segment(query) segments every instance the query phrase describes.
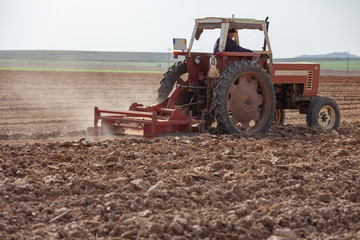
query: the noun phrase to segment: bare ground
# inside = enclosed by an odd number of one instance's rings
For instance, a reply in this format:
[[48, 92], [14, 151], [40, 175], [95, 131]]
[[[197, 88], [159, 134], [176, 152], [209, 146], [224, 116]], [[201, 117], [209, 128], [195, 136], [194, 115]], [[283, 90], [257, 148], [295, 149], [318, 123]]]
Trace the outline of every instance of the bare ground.
[[71, 73], [0, 71], [1, 96], [0, 117], [0, 239], [182, 239], [197, 238], [220, 239], [266, 239], [270, 237], [281, 236], [286, 239], [360, 239], [360, 166], [359, 103], [360, 77], [321, 77], [320, 95], [333, 97], [339, 104], [342, 114], [342, 122], [339, 130], [328, 133], [322, 133], [306, 127], [304, 116], [288, 110], [285, 126], [272, 127], [264, 136], [247, 137], [205, 134], [193, 137], [168, 137], [150, 140], [137, 137], [122, 137], [106, 139], [97, 139], [86, 136], [85, 129], [92, 124], [93, 106], [125, 109], [135, 100], [147, 104], [152, 102], [162, 74]]

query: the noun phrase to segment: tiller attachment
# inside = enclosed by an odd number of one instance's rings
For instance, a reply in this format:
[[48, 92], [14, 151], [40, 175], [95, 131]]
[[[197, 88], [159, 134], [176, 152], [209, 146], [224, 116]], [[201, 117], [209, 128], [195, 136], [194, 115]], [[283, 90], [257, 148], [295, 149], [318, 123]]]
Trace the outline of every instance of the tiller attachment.
[[[170, 93], [169, 97], [159, 104], [145, 107], [142, 104], [134, 103], [129, 107], [129, 111], [106, 110], [95, 107], [94, 116], [94, 127], [89, 127], [87, 130], [90, 135], [96, 135], [109, 133], [112, 134], [125, 134], [127, 129], [143, 130], [143, 137], [156, 137], [160, 135], [165, 135], [173, 133], [196, 132], [201, 132], [205, 121], [193, 118], [191, 110], [187, 116], [180, 108], [175, 107], [175, 99], [182, 87], [177, 87]], [[101, 126], [97, 126], [99, 121], [101, 121]]]

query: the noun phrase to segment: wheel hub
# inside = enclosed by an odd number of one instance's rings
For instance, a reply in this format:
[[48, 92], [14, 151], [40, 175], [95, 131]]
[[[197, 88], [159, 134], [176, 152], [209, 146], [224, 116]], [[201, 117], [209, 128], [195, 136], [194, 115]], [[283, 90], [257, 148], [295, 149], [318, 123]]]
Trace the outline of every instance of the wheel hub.
[[232, 123], [238, 127], [240, 122], [242, 128], [245, 129], [252, 127], [250, 124], [255, 124], [260, 116], [259, 106], [262, 104], [263, 98], [258, 92], [258, 82], [249, 75], [245, 75], [236, 80], [231, 87], [229, 92], [228, 107], [230, 112]]
[[334, 109], [329, 106], [323, 106], [320, 110], [318, 116], [318, 124], [324, 129], [331, 129], [333, 126], [335, 122], [335, 113]]

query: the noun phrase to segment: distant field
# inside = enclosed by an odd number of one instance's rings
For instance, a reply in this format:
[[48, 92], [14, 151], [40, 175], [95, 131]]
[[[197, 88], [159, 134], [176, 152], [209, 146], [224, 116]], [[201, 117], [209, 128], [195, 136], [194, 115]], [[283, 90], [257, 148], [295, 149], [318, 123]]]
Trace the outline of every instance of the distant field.
[[144, 62], [138, 61], [140, 62], [128, 61], [89, 61], [61, 60], [49, 60], [27, 59], [0, 59], [0, 64], [12, 64], [16, 65], [25, 64], [34, 64], [55, 65], [59, 65], [70, 66], [77, 65], [90, 66], [94, 65], [101, 66], [143, 66], [156, 67], [168, 65], [168, 63], [166, 62]]
[[123, 73], [164, 73], [161, 71], [156, 71], [136, 70], [129, 70], [103, 69], [89, 69], [69, 68], [49, 68], [31, 67], [0, 67], [0, 70], [22, 71], [41, 71], [60, 72], [104, 72]]
[[112, 72], [135, 73], [161, 73], [165, 71], [169, 66], [173, 64], [172, 62], [141, 62], [125, 61], [127, 62], [119, 61], [87, 61], [79, 60], [80, 61], [73, 60], [50, 60], [28, 59], [0, 59], [0, 70], [15, 70], [38, 71], [61, 71], [84, 72]]
[[360, 71], [360, 59], [349, 59], [348, 63], [346, 59], [332, 59], [320, 58], [322, 59], [316, 58], [292, 58], [290, 59], [274, 59], [275, 62], [309, 62], [318, 63], [321, 65], [321, 69], [334, 70], [347, 70], [347, 65], [349, 71]]
[[[340, 60], [336, 61], [315, 61], [313, 62], [320, 63], [320, 68], [323, 69], [342, 70], [347, 70], [347, 61], [345, 60]], [[360, 60], [349, 60], [348, 65], [348, 70], [351, 71], [360, 71]]]
[[[139, 73], [160, 73], [166, 71], [167, 68], [173, 64], [173, 59], [167, 62], [137, 61], [97, 61], [75, 60], [51, 60], [29, 59], [0, 59], [0, 70], [17, 70], [40, 71], [63, 71], [86, 72], [121, 72], [132, 73], [130, 72]], [[320, 63], [321, 69], [351, 71], [360, 71], [360, 60], [350, 60], [347, 64], [347, 60], [331, 60], [327, 61], [314, 59], [306, 59], [306, 61], [310, 61], [316, 63]], [[294, 62], [294, 58], [288, 61]], [[304, 61], [299, 59], [296, 61]]]

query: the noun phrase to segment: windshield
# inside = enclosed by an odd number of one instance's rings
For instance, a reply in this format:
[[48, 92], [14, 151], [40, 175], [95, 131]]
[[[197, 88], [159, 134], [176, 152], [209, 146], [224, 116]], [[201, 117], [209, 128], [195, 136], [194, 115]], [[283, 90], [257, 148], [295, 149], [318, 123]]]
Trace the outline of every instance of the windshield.
[[[264, 34], [262, 31], [245, 29], [246, 30], [239, 30], [238, 32], [239, 36], [239, 40], [240, 46], [248, 49], [261, 51], [264, 43]], [[202, 33], [198, 41], [195, 40], [191, 51], [194, 52], [213, 52], [213, 48], [215, 44], [215, 43], [220, 36], [220, 29], [208, 30], [205, 29]]]

